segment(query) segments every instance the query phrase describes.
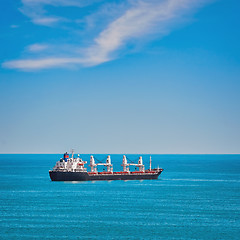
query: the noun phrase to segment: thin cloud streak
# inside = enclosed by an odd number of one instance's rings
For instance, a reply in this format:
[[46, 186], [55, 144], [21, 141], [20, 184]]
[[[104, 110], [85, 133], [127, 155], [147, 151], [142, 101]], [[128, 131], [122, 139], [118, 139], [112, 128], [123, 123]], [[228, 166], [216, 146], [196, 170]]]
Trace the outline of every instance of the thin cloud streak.
[[52, 26], [57, 23], [61, 21], [62, 19], [63, 18], [53, 17], [37, 17], [32, 20], [33, 22], [34, 23], [40, 25], [48, 26]]
[[172, 20], [176, 20], [175, 21], [185, 13], [194, 9], [205, 1], [183, 0], [169, 0], [167, 1], [161, 1], [161, 3], [156, 4], [156, 1], [152, 2], [144, 2], [142, 1], [131, 9], [127, 10], [124, 15], [119, 18], [113, 22], [103, 31], [100, 34], [95, 40], [95, 45], [86, 50], [88, 58], [86, 58], [86, 64], [89, 59], [89, 65], [94, 65], [99, 64], [113, 58], [112, 54], [117, 50], [125, 45], [129, 40], [134, 39], [138, 39], [143, 36], [149, 34], [153, 32], [158, 32], [158, 36], [160, 37], [164, 35], [169, 31], [167, 27]]
[[27, 50], [30, 52], [40, 52], [47, 49], [48, 47], [49, 49], [49, 46], [45, 44], [36, 44], [38, 43], [30, 45], [27, 47]]
[[29, 59], [19, 60], [6, 62], [1, 65], [6, 68], [10, 68], [28, 71], [31, 70], [45, 69], [49, 68], [60, 67], [64, 67], [69, 66], [69, 67], [73, 64], [79, 64], [83, 63], [83, 60], [79, 58], [45, 58], [41, 59], [33, 59], [35, 60]]
[[[153, 33], [157, 33], [158, 39], [165, 35], [172, 29], [168, 26], [176, 24], [179, 19], [187, 13], [190, 13], [200, 7], [205, 3], [212, 1], [210, 0], [167, 0], [159, 1], [155, 0], [143, 1], [133, 2], [133, 5], [118, 18], [112, 21], [95, 39], [93, 45], [82, 50], [78, 56], [58, 57], [47, 57], [40, 59], [25, 59], [13, 61], [10, 61], [3, 63], [3, 67], [8, 68], [13, 68], [25, 70], [33, 69], [33, 70], [56, 67], [62, 67], [71, 65], [94, 66], [117, 58], [117, 52], [126, 46], [128, 42], [135, 41], [139, 41]], [[50, 0], [41, 0], [40, 2], [55, 3], [58, 1]], [[33, 0], [23, 0], [29, 2], [36, 2]], [[63, 0], [60, 3], [64, 4], [67, 2]], [[72, 1], [73, 5], [76, 1]]]
[[101, 0], [79, 0], [29, 0], [22, 0], [22, 6], [19, 10], [26, 16], [31, 19], [31, 20], [34, 24], [52, 27], [53, 26], [58, 23], [65, 20], [64, 18], [57, 16], [48, 16], [46, 10], [45, 12], [44, 6], [49, 5], [56, 7], [83, 7], [91, 4], [95, 2]]

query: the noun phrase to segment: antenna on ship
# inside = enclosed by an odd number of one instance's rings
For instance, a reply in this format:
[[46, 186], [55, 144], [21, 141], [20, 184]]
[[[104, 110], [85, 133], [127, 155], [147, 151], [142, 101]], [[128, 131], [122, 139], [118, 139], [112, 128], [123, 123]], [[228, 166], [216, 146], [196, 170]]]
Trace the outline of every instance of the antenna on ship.
[[150, 167], [149, 168], [151, 172], [151, 162], [152, 164], [151, 155], [150, 157]]
[[74, 149], [71, 149], [72, 157], [73, 160], [74, 153]]

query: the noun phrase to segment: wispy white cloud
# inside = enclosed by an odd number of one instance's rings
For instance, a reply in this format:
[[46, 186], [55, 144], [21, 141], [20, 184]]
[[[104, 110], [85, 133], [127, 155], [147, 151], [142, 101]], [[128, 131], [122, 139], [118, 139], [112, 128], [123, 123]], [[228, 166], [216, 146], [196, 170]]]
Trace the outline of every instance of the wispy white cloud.
[[85, 6], [91, 4], [95, 2], [99, 2], [101, 0], [22, 0], [22, 2], [25, 6], [32, 5], [40, 4], [45, 5], [62, 6], [75, 6], [80, 7]]
[[20, 26], [18, 25], [14, 25], [14, 24], [9, 27], [14, 28], [18, 28]]
[[83, 63], [83, 60], [79, 58], [54, 58], [49, 57], [51, 58], [35, 59], [28, 59], [11, 61], [3, 63], [3, 67], [8, 68], [10, 68], [28, 71], [42, 69], [58, 67], [65, 67], [70, 66], [75, 64], [79, 64]]
[[199, 6], [206, 1], [196, 0], [169, 0], [165, 1], [144, 1], [140, 1], [127, 11], [120, 17], [108, 25], [105, 30], [103, 30], [95, 40], [95, 44], [86, 50], [87, 54], [86, 63], [93, 65], [101, 63], [109, 60], [113, 58], [112, 54], [117, 50], [122, 47], [130, 40], [134, 39], [136, 40], [144, 36], [154, 32], [158, 32], [158, 37], [165, 35], [169, 30], [170, 32], [169, 26], [172, 21], [176, 21], [186, 13], [194, 9]]
[[[80, 51], [76, 51], [77, 54], [64, 57], [49, 56], [39, 59], [23, 59], [5, 62], [3, 66], [7, 68], [13, 68], [26, 70], [59, 67], [73, 65], [94, 66], [111, 60], [117, 58], [117, 52], [126, 46], [130, 42], [138, 42], [152, 34], [156, 34], [157, 37], [160, 38], [172, 30], [173, 27], [185, 16], [200, 7], [205, 3], [212, 1], [210, 0], [141, 0], [139, 1], [130, 1], [131, 5], [128, 9], [123, 11], [117, 18], [113, 18], [111, 22], [107, 24], [99, 34], [95, 38], [90, 46], [86, 47]], [[81, 1], [74, 0], [70, 1], [64, 0], [22, 0], [26, 7], [27, 6], [38, 3], [45, 4], [60, 5], [62, 6], [71, 4], [74, 6], [80, 6]]]
[[22, 6], [19, 10], [25, 15], [30, 18], [33, 23], [39, 25], [50, 26], [54, 26], [55, 24], [64, 20], [65, 19], [59, 16], [49, 15], [49, 14], [45, 9], [44, 7], [48, 5], [56, 7], [65, 7], [69, 6], [76, 7], [83, 7], [85, 6], [101, 0], [22, 0]]
[[46, 44], [41, 44], [35, 43], [37, 44], [34, 44], [27, 46], [27, 50], [30, 52], [40, 52], [47, 49], [48, 48], [50, 47]]
[[32, 20], [33, 22], [33, 23], [40, 25], [51, 26], [52, 26], [56, 23], [57, 23], [62, 20], [62, 18], [56, 17], [37, 17]]

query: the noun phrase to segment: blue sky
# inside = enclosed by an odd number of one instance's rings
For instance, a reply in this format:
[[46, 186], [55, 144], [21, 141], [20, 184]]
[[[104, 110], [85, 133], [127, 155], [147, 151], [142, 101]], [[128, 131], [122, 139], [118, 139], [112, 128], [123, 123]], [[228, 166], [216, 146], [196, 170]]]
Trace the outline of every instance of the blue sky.
[[1, 2], [1, 25], [0, 46], [1, 50], [0, 87], [1, 91], [0, 100], [1, 119], [0, 153], [57, 153], [66, 151], [73, 148], [82, 153], [240, 153], [240, 38], [239, 17], [240, 3], [236, 0], [119, 0], [114, 1], [96, 0], [10, 0]]

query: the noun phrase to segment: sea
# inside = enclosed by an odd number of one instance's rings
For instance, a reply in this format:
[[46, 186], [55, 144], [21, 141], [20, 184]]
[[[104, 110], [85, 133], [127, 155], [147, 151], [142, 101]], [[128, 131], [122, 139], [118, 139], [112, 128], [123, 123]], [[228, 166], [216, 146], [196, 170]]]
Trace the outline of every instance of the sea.
[[[0, 154], [0, 239], [59, 239], [162, 239], [191, 240], [195, 239], [240, 240], [240, 155], [152, 155], [152, 167], [160, 167], [164, 169], [158, 180], [74, 182], [51, 182], [48, 171], [52, 168], [62, 155], [58, 154]], [[114, 154], [111, 158], [115, 171], [121, 171], [122, 155]], [[147, 169], [150, 155], [144, 154], [142, 158]], [[100, 161], [105, 161], [107, 154], [94, 155]], [[133, 162], [137, 160], [139, 156], [130, 154], [126, 156]], [[80, 156], [89, 163], [90, 155], [84, 154]]]

